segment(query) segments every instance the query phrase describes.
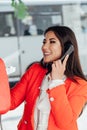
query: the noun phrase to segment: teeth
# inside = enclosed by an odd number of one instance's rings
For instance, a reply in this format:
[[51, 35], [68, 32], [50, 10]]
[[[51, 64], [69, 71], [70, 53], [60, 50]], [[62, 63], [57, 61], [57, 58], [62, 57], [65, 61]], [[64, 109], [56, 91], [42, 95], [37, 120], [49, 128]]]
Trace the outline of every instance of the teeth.
[[47, 52], [43, 54], [47, 55], [45, 54], [51, 54]]
[[51, 53], [44, 53], [44, 55], [49, 55]]

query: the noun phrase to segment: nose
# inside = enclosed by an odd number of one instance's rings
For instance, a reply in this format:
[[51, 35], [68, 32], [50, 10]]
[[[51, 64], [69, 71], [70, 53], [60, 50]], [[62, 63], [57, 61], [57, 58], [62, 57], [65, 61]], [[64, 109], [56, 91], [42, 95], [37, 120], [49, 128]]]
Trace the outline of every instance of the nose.
[[49, 49], [49, 43], [45, 43], [44, 45], [43, 43], [42, 49], [45, 50]]

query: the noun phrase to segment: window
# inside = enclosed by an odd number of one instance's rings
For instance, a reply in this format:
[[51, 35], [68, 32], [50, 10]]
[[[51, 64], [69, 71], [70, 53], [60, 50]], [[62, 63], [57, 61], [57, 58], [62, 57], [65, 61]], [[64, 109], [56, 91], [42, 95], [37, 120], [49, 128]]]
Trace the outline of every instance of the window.
[[[54, 25], [58, 24], [56, 25], [61, 25], [62, 23], [62, 17], [61, 6], [59, 5], [41, 5], [39, 6], [30, 6], [28, 7], [29, 13], [30, 16], [26, 18], [22, 21], [21, 20], [22, 25], [20, 26], [23, 26], [24, 35], [42, 35], [44, 31], [48, 26]], [[22, 33], [23, 35], [23, 32]]]
[[16, 24], [16, 20], [13, 13], [5, 12], [0, 12], [0, 37], [6, 36], [4, 37], [9, 36], [15, 36], [17, 33], [17, 31], [16, 27], [17, 29]]
[[86, 4], [82, 4], [81, 7], [81, 19], [82, 31], [85, 33], [87, 33], [87, 2]]

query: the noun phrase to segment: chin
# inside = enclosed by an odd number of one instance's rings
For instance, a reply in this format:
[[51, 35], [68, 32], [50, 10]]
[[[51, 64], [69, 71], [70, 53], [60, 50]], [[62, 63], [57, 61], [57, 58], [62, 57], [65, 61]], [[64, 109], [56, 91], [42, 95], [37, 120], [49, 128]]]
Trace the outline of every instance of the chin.
[[43, 58], [44, 63], [49, 63], [55, 61], [59, 60], [58, 59], [57, 57], [56, 59], [50, 60], [44, 60]]
[[51, 60], [44, 60], [43, 59], [44, 63], [49, 63], [54, 61]]
[[49, 63], [55, 61], [59, 59], [58, 57], [52, 58], [46, 58], [44, 57], [43, 59], [44, 63]]

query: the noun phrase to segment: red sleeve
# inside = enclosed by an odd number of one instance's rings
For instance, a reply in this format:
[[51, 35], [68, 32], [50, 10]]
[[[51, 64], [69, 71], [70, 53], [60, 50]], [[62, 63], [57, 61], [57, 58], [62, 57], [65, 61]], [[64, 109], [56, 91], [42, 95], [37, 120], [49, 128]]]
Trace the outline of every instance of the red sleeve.
[[66, 130], [77, 130], [77, 122], [76, 124], [77, 119], [79, 116], [81, 112], [83, 107], [87, 100], [87, 82], [83, 83], [81, 83], [79, 84], [71, 83], [71, 84], [68, 91], [66, 93], [66, 90], [65, 85], [61, 85], [56, 87], [49, 91], [50, 99], [55, 99], [50, 101], [51, 105], [51, 107], [52, 111], [51, 111], [55, 121], [56, 125], [60, 128]]
[[6, 112], [10, 109], [10, 91], [8, 77], [6, 72], [6, 68], [4, 63], [2, 59], [0, 59], [0, 114], [2, 114]]

